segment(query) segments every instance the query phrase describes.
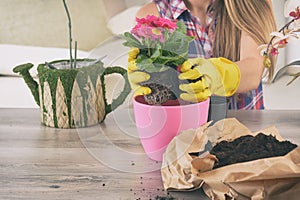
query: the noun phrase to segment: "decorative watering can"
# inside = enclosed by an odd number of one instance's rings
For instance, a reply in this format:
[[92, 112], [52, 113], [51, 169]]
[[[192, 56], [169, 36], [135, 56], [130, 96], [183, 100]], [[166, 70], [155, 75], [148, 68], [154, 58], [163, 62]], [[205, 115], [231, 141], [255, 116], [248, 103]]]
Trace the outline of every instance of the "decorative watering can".
[[[30, 63], [20, 65], [14, 68], [13, 72], [21, 74], [31, 91], [37, 104], [40, 106], [41, 114], [41, 121], [45, 126], [60, 128], [73, 128], [90, 126], [101, 122], [105, 119], [106, 115], [123, 103], [130, 91], [130, 87], [127, 76], [127, 71], [120, 67], [109, 67], [105, 68], [100, 60], [86, 59], [77, 60], [77, 68], [69, 69], [70, 64], [68, 60], [60, 60], [38, 65], [37, 69], [38, 73], [39, 85], [28, 72], [34, 65]], [[116, 73], [121, 74], [125, 80], [125, 84], [123, 90], [117, 98], [113, 100], [111, 104], [107, 103], [104, 80], [105, 75], [111, 74]]]

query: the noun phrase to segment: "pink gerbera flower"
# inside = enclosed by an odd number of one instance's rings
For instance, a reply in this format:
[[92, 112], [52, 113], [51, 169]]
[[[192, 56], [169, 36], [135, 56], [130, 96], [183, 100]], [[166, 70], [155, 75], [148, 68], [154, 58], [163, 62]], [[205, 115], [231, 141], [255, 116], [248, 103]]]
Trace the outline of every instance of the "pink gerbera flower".
[[131, 33], [138, 37], [138, 38], [142, 38], [141, 37], [146, 39], [155, 40], [159, 39], [160, 42], [164, 42], [164, 38], [163, 36], [165, 32], [171, 33], [178, 28], [176, 23], [177, 22], [166, 19], [154, 16], [155, 15], [149, 15], [145, 18], [136, 18], [137, 23], [135, 27], [132, 29]]
[[148, 72], [160, 72], [165, 70], [170, 67], [174, 67], [180, 65], [187, 59], [188, 55], [188, 50], [190, 42], [195, 38], [186, 34], [186, 25], [180, 20], [176, 21], [154, 16], [155, 15], [149, 15], [144, 18], [136, 18], [136, 25], [132, 28], [131, 32], [125, 32], [123, 36], [125, 40], [124, 45], [133, 48], [139, 48], [139, 53], [136, 57], [136, 62], [138, 69], [142, 70], [146, 70]]
[[164, 18], [157, 17], [153, 15], [147, 15], [146, 18], [137, 18], [136, 20], [138, 24], [142, 25], [142, 24], [154, 27], [158, 27], [165, 28], [171, 30], [175, 30], [177, 28], [176, 21], [172, 21]]

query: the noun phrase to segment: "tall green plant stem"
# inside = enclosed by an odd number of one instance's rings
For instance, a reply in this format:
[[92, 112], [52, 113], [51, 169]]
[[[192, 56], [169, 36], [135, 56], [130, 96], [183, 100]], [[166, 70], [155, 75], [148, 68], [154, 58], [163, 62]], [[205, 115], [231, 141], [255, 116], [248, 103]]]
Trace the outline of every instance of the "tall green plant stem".
[[[68, 18], [69, 34], [69, 43], [70, 59], [70, 68], [73, 69], [71, 68], [76, 68], [76, 59], [75, 62], [74, 67], [73, 65], [72, 50], [72, 30], [71, 19], [67, 5], [65, 1], [66, 0], [63, 0], [64, 7]], [[76, 55], [76, 52], [75, 53]]]
[[75, 41], [75, 50], [74, 55], [75, 53], [74, 58], [74, 66], [76, 69], [77, 57], [77, 41]]

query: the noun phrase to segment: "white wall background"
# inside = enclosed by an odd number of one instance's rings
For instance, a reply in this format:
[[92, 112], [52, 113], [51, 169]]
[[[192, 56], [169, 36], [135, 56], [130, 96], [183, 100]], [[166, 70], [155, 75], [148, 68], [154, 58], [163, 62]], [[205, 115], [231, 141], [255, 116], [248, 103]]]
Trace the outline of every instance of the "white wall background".
[[[68, 23], [67, 18], [62, 1], [60, 0], [0, 0], [0, 44], [10, 44], [25, 45], [49, 47], [68, 47]], [[72, 25], [73, 41], [78, 41], [78, 49], [87, 51], [92, 49], [111, 35], [110, 31], [106, 28], [106, 21], [104, 16], [105, 10], [102, 0], [77, 0], [73, 1], [67, 1], [72, 21]]]

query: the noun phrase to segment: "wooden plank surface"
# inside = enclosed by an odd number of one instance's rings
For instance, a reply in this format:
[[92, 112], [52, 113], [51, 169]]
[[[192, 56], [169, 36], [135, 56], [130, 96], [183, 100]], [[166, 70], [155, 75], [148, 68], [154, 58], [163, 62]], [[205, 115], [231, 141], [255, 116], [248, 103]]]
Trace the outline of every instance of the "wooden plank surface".
[[[131, 110], [119, 109], [108, 115], [104, 123], [99, 126], [77, 129], [58, 129], [46, 127], [40, 124], [40, 113], [38, 109], [0, 109], [0, 199], [99, 199], [103, 200], [120, 199], [154, 199], [158, 196], [165, 197], [169, 194], [163, 189], [161, 177], [159, 170], [161, 163], [149, 159], [144, 153], [136, 132]], [[300, 145], [300, 111], [230, 111], [228, 116], [237, 118], [254, 132], [275, 124], [283, 137]], [[191, 192], [169, 192], [171, 196], [177, 199], [207, 199], [201, 190]]]

